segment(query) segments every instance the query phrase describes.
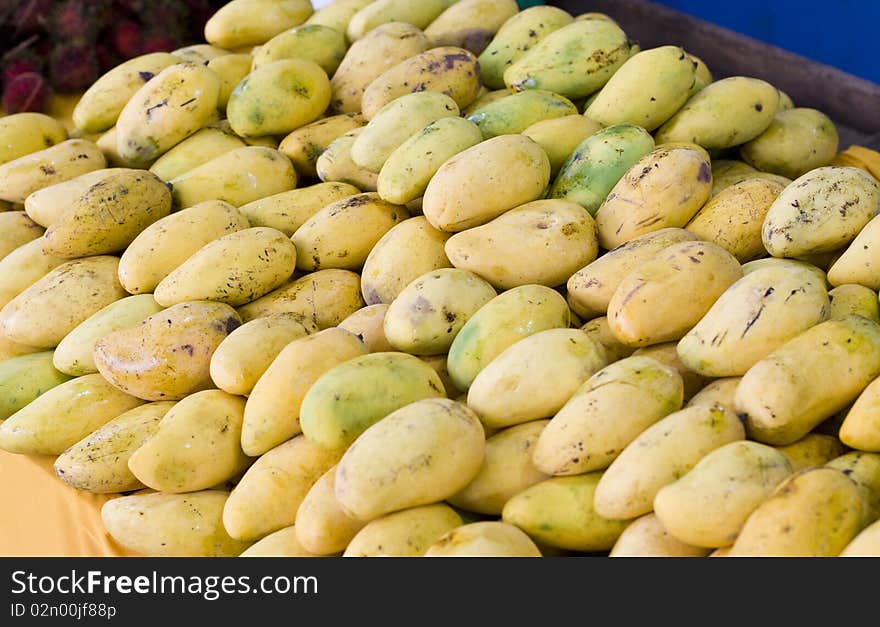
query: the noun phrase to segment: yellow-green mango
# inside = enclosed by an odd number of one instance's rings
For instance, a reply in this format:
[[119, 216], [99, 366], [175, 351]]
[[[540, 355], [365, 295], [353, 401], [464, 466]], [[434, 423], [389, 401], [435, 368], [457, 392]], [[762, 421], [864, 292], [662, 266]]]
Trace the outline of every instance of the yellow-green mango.
[[160, 281], [154, 291], [156, 301], [166, 308], [182, 302], [199, 300], [223, 302], [235, 307], [252, 301], [266, 294], [285, 283], [293, 272], [297, 253], [296, 246], [284, 233], [269, 227], [251, 227], [224, 235], [204, 245]]
[[301, 544], [297, 538], [295, 525], [291, 525], [280, 529], [261, 538], [252, 544], [238, 556], [244, 558], [277, 557], [325, 557], [310, 553]]
[[74, 138], [62, 141], [45, 148], [31, 152], [0, 165], [0, 199], [14, 203], [24, 203], [30, 194], [55, 184], [65, 182], [87, 173], [107, 168], [107, 161], [102, 151], [94, 142], [83, 139]]
[[449, 531], [463, 524], [463, 520], [455, 510], [444, 503], [437, 503], [398, 511], [376, 518], [369, 522], [354, 536], [345, 549], [342, 557], [420, 557], [440, 537]]
[[352, 159], [357, 166], [378, 173], [391, 153], [410, 137], [432, 122], [442, 118], [451, 118], [458, 117], [460, 113], [459, 107], [453, 99], [445, 94], [431, 91], [425, 91], [405, 94], [388, 103], [374, 114], [363, 130], [356, 138], [351, 150]]
[[655, 149], [654, 138], [643, 128], [633, 125], [617, 125], [609, 127], [589, 136], [578, 144], [562, 165], [549, 190], [547, 197], [564, 199], [578, 203], [594, 215], [611, 190], [626, 173], [634, 163]]
[[264, 315], [279, 312], [291, 312], [305, 319], [309, 319], [321, 329], [338, 325], [344, 318], [365, 305], [361, 295], [360, 278], [357, 273], [342, 269], [329, 268], [312, 272], [296, 279], [251, 302], [239, 307], [238, 311], [245, 322]]
[[[631, 355], [635, 351], [635, 347], [630, 347], [624, 344], [615, 338], [612, 332], [605, 316], [602, 316], [588, 321], [581, 326], [581, 330], [601, 344], [605, 349], [609, 364], [615, 362]], [[577, 315], [572, 311], [572, 318]]]
[[575, 202], [558, 199], [547, 199], [528, 202], [506, 212], [485, 224], [456, 233], [445, 244], [447, 256], [455, 267], [471, 271], [487, 280], [499, 290], [527, 284], [540, 284], [552, 287], [564, 284], [574, 273], [596, 259], [598, 252], [598, 235], [595, 221], [588, 211]]
[[880, 243], [880, 216], [875, 216], [861, 229], [852, 241], [835, 261], [828, 270], [828, 280], [831, 285], [838, 286], [849, 283], [856, 283], [870, 288], [874, 290], [880, 289], [880, 280], [874, 268], [879, 261], [875, 262], [876, 252]]
[[424, 30], [432, 47], [443, 46], [459, 46], [479, 55], [485, 48], [504, 23], [519, 12], [519, 6], [515, 0], [455, 0], [451, 5], [427, 25]]
[[691, 370], [685, 366], [678, 356], [676, 340], [667, 342], [640, 347], [631, 354], [635, 356], [650, 357], [677, 370], [682, 378], [684, 389], [684, 400], [686, 404], [712, 380]]
[[316, 24], [304, 24], [280, 33], [256, 48], [252, 56], [252, 70], [277, 60], [292, 58], [306, 59], [317, 63], [329, 77], [337, 70], [348, 48], [344, 33], [328, 26]]
[[[608, 363], [604, 347], [579, 329], [556, 328], [536, 332], [513, 343], [492, 360], [476, 375], [468, 389], [467, 403], [478, 415], [484, 424], [493, 428], [502, 428], [534, 420], [553, 416], [563, 407], [582, 384]], [[548, 380], [554, 381], [552, 386], [545, 385]]]
[[179, 401], [164, 415], [155, 433], [129, 457], [128, 468], [145, 485], [158, 491], [176, 493], [198, 491], [229, 481], [246, 468], [253, 461], [241, 451], [240, 438], [245, 399], [216, 389], [210, 389], [192, 393]]
[[709, 199], [684, 227], [701, 239], [719, 244], [736, 257], [742, 264], [766, 255], [761, 233], [763, 222], [770, 207], [785, 187], [779, 182], [754, 177], [750, 177], [726, 187]]
[[862, 451], [875, 452], [880, 452], [880, 413], [877, 408], [880, 404], [880, 381], [875, 379], [862, 391], [848, 411], [839, 430], [839, 438], [845, 445]]
[[743, 417], [751, 439], [774, 445], [791, 444], [808, 433], [821, 422], [854, 401], [873, 379], [880, 375], [880, 324], [857, 315], [822, 322], [804, 331], [770, 353], [746, 372], [737, 390], [735, 408]]
[[403, 22], [411, 24], [417, 28], [424, 29], [445, 10], [450, 6], [452, 0], [421, 0], [415, 3], [408, 0], [377, 0], [370, 3], [355, 13], [350, 19], [347, 26], [346, 34], [349, 41], [354, 42], [362, 38], [374, 29], [390, 22]]
[[668, 246], [697, 239], [693, 234], [683, 229], [670, 227], [646, 233], [631, 240], [601, 255], [596, 259], [571, 275], [566, 284], [567, 299], [574, 312], [585, 319], [604, 315], [616, 289], [628, 274], [646, 262], [654, 258]]
[[326, 450], [301, 435], [285, 442], [263, 454], [249, 467], [233, 490], [223, 510], [223, 524], [232, 536], [244, 540], [255, 540], [295, 523], [297, 511], [310, 489], [320, 477], [339, 461], [342, 452]]
[[403, 21], [394, 21], [378, 26], [356, 41], [352, 42], [336, 71], [331, 78], [332, 97], [330, 107], [335, 111], [341, 113], [358, 113], [361, 109], [361, 102], [364, 91], [370, 83], [387, 70], [412, 56], [425, 51], [428, 47], [428, 41], [422, 30], [413, 24]]
[[648, 427], [626, 446], [601, 475], [594, 494], [594, 509], [600, 516], [618, 520], [631, 519], [652, 512], [654, 498], [659, 490], [688, 472], [708, 453], [726, 444], [746, 439], [743, 424], [734, 412], [719, 405], [710, 407], [700, 406], [686, 407], [663, 418]]
[[351, 540], [366, 523], [351, 516], [344, 510], [335, 495], [335, 480], [337, 467], [333, 466], [322, 475], [311, 487], [298, 508], [294, 526], [298, 540], [305, 549], [317, 555], [331, 555], [341, 553]]
[[0, 423], [0, 449], [13, 453], [36, 455], [59, 455], [104, 424], [122, 413], [142, 404], [142, 400], [123, 392], [112, 385], [98, 373], [74, 378], [49, 389]]
[[[693, 54], [687, 53], [693, 63], [695, 80], [690, 92], [690, 96], [701, 90], [714, 81], [714, 76], [703, 59]], [[780, 109], [782, 106], [782, 95], [780, 92]]]
[[325, 206], [360, 193], [359, 189], [346, 183], [328, 182], [290, 190], [262, 198], [241, 206], [237, 209], [247, 219], [251, 226], [262, 226], [276, 229], [291, 237], [301, 225]]
[[779, 98], [777, 89], [769, 83], [760, 79], [742, 76], [732, 76], [712, 82], [694, 95], [667, 121], [654, 133], [657, 144], [672, 141], [686, 141], [695, 143], [709, 150], [719, 150], [746, 143], [763, 133], [770, 125], [777, 110]]
[[491, 520], [467, 523], [453, 529], [444, 534], [428, 547], [424, 554], [425, 557], [542, 557], [541, 551], [530, 537], [518, 527], [502, 521]]
[[145, 487], [134, 475], [128, 467], [128, 461], [132, 454], [156, 433], [162, 418], [176, 403], [172, 401], [159, 401], [140, 405], [117, 416], [69, 448], [56, 459], [53, 466], [56, 476], [66, 484], [79, 490], [100, 494], [123, 492], [141, 489]]
[[567, 159], [575, 150], [580, 143], [603, 128], [598, 122], [579, 114], [575, 114], [540, 120], [525, 128], [521, 133], [537, 142], [547, 154], [551, 167], [551, 180], [554, 179]]
[[795, 336], [828, 318], [831, 306], [825, 284], [809, 269], [792, 266], [771, 266], [753, 271], [739, 279], [724, 291], [696, 325], [679, 340], [677, 350], [682, 361], [689, 369], [709, 377], [743, 376], [750, 367]]
[[307, 391], [322, 374], [343, 362], [367, 353], [366, 348], [353, 333], [337, 328], [330, 328], [292, 341], [279, 352], [253, 386], [245, 406], [241, 440], [243, 450], [249, 455], [258, 456], [301, 432], [299, 419], [302, 401]]
[[108, 500], [101, 509], [102, 522], [109, 535], [122, 546], [143, 555], [158, 557], [236, 557], [252, 543], [232, 539], [225, 529], [222, 520], [223, 507], [230, 493], [223, 490], [204, 490], [188, 494], [138, 493]]
[[127, 295], [117, 279], [118, 257], [106, 255], [98, 255], [68, 261], [57, 266], [12, 298], [0, 311], [0, 329], [7, 338], [17, 343], [43, 349], [54, 348], [81, 322], [107, 305], [120, 299]]
[[0, 118], [0, 165], [31, 153], [45, 149], [68, 139], [68, 131], [62, 122], [46, 114], [37, 112], [21, 112], [13, 114], [8, 114]]
[[197, 43], [183, 46], [173, 50], [170, 53], [182, 61], [206, 65], [213, 59], [232, 54], [232, 51], [222, 47], [213, 45], [206, 43]]
[[880, 520], [875, 522], [861, 530], [844, 548], [840, 553], [838, 557], [875, 557], [880, 556]]
[[609, 551], [630, 521], [606, 519], [596, 512], [593, 505], [595, 491], [602, 473], [594, 472], [572, 477], [553, 477], [527, 488], [510, 499], [503, 508], [502, 520], [523, 530], [536, 541], [545, 545], [578, 551]]
[[231, 49], [263, 44], [279, 33], [303, 23], [314, 11], [310, 0], [232, 0], [223, 5], [213, 13], [204, 25], [204, 38], [210, 45]]
[[364, 262], [361, 280], [361, 291], [366, 304], [390, 303], [413, 281], [429, 271], [452, 267], [443, 248], [451, 234], [434, 228], [424, 216], [414, 216], [392, 227], [375, 245]]
[[742, 145], [739, 150], [742, 159], [759, 170], [794, 179], [816, 168], [829, 165], [838, 152], [839, 138], [835, 124], [826, 114], [815, 109], [805, 108], [794, 108], [777, 112], [768, 128], [758, 136]]
[[364, 126], [364, 119], [358, 114], [339, 114], [320, 119], [295, 129], [282, 139], [278, 147], [279, 151], [286, 155], [291, 161], [300, 176], [305, 177], [317, 177], [316, 163], [319, 157], [335, 139], [350, 131]]
[[89, 86], [78, 100], [72, 111], [72, 120], [75, 127], [85, 133], [96, 133], [104, 131], [114, 126], [120, 113], [129, 99], [148, 81], [167, 67], [180, 62], [179, 58], [167, 52], [153, 52], [134, 57], [108, 70]]
[[0, 213], [0, 260], [13, 251], [27, 243], [41, 237], [46, 230], [30, 218], [25, 211], [7, 211]]
[[639, 266], [627, 275], [617, 287], [608, 306], [608, 320], [612, 331], [619, 340], [633, 346], [645, 346], [679, 340], [699, 322], [725, 290], [742, 277], [741, 266], [732, 255], [715, 243], [699, 241], [687, 241], [670, 245], [655, 257]]
[[[384, 320], [389, 307], [386, 303], [379, 303], [361, 308], [344, 319], [338, 326], [342, 329], [346, 330], [357, 336], [367, 349], [368, 352], [380, 352], [393, 351], [394, 347], [389, 342], [384, 333]], [[446, 387], [446, 381], [443, 386]]]
[[826, 462], [825, 467], [839, 469], [852, 480], [856, 483], [866, 503], [864, 521], [866, 526], [872, 523], [880, 517], [880, 454], [861, 451], [852, 451]]
[[428, 49], [404, 60], [388, 69], [376, 78], [365, 88], [361, 101], [361, 109], [364, 117], [369, 121], [387, 104], [399, 97], [409, 93], [426, 91], [441, 92], [451, 97], [461, 110], [476, 99], [480, 89], [479, 66], [476, 56], [466, 49], [454, 46], [441, 46]]
[[755, 177], [759, 175], [757, 170], [743, 161], [732, 159], [712, 159], [711, 164], [713, 180], [713, 186], [712, 195], [713, 197], [729, 186], [746, 178]]
[[245, 142], [224, 125], [220, 124], [203, 128], [175, 145], [161, 156], [148, 169], [164, 181], [169, 181], [186, 172], [230, 150], [246, 146]]
[[124, 328], [135, 326], [150, 315], [157, 313], [163, 309], [154, 299], [152, 294], [140, 294], [126, 297], [109, 304], [82, 322], [63, 338], [54, 351], [53, 362], [58, 370], [70, 376], [80, 376], [98, 372], [93, 355], [94, 347], [97, 340], [111, 332]]
[[332, 202], [307, 219], [294, 233], [290, 239], [296, 248], [296, 266], [298, 270], [309, 271], [331, 268], [357, 270], [361, 268], [373, 247], [391, 228], [411, 217], [404, 206], [390, 203], [380, 198], [376, 192], [367, 192]]
[[24, 210], [33, 221], [44, 227], [49, 227], [63, 212], [68, 206], [72, 198], [76, 198], [87, 192], [90, 187], [118, 170], [111, 168], [101, 168], [84, 173], [68, 180], [41, 188], [28, 195], [24, 203]]
[[54, 268], [68, 260], [53, 255], [49, 255], [43, 251], [42, 240], [38, 238], [20, 246], [0, 259], [0, 309], [21, 292], [47, 274]]
[[336, 474], [335, 494], [345, 512], [364, 522], [395, 511], [438, 502], [450, 497], [467, 485], [478, 473], [485, 455], [485, 435], [476, 414], [464, 404], [444, 398], [424, 398], [403, 405], [360, 433], [341, 457]]
[[524, 8], [504, 22], [486, 47], [479, 55], [481, 77], [484, 84], [493, 89], [504, 89], [504, 71], [546, 36], [573, 21], [571, 14], [561, 8], [549, 5], [542, 5]]
[[219, 200], [208, 200], [161, 218], [142, 231], [129, 245], [122, 254], [119, 261], [118, 276], [123, 287], [131, 294], [152, 293], [161, 281], [205, 245], [223, 236], [249, 227], [247, 218], [229, 203]]
[[570, 327], [570, 312], [563, 296], [549, 287], [537, 285], [524, 285], [504, 291], [479, 308], [467, 321], [457, 334], [449, 350], [447, 365], [450, 376], [460, 390], [467, 390], [480, 371], [507, 348], [519, 340], [545, 329], [566, 328]]
[[210, 60], [206, 65], [211, 70], [220, 78], [220, 88], [218, 93], [217, 106], [218, 110], [225, 113], [227, 104], [232, 93], [237, 86], [250, 73], [253, 56], [248, 53], [239, 53], [235, 54], [226, 54]]
[[844, 454], [846, 448], [839, 438], [834, 436], [813, 431], [791, 444], [772, 446], [787, 457], [794, 472], [809, 468], [821, 466], [831, 460]]
[[399, 204], [407, 203], [423, 196], [431, 179], [447, 160], [482, 141], [480, 129], [471, 121], [458, 117], [443, 117], [428, 124], [413, 134], [390, 153], [379, 170], [376, 186], [379, 194], [384, 200]]
[[660, 147], [645, 155], [630, 167], [624, 175], [613, 187], [595, 213], [600, 245], [607, 249], [612, 249], [639, 235], [669, 227], [684, 227], [709, 198], [711, 191], [711, 170], [708, 158], [698, 151], [683, 147]]
[[176, 209], [187, 208], [208, 200], [222, 200], [237, 207], [262, 198], [297, 187], [297, 175], [290, 160], [276, 149], [264, 146], [242, 146], [225, 152], [169, 180]]
[[828, 291], [828, 295], [831, 302], [829, 317], [831, 319], [844, 317], [853, 314], [857, 314], [874, 321], [880, 323], [880, 303], [878, 303], [878, 294], [872, 289], [859, 284], [842, 284]]
[[416, 357], [405, 353], [392, 351], [362, 355], [340, 363], [322, 374], [312, 385], [303, 398], [300, 410], [300, 424], [304, 435], [310, 440], [328, 449], [344, 449], [369, 427], [400, 407], [422, 399], [445, 397], [445, 391], [437, 373], [428, 365]]
[[172, 206], [171, 190], [155, 174], [136, 169], [115, 169], [108, 171], [108, 175], [95, 183], [83, 194], [68, 200], [67, 206], [48, 228], [43, 236], [43, 248], [49, 254], [67, 258], [84, 257], [122, 252], [144, 229], [170, 213]]
[[314, 12], [305, 22], [305, 24], [318, 24], [332, 28], [344, 34], [351, 19], [359, 10], [370, 4], [374, 0], [332, 0], [328, 3], [325, 3], [321, 8], [317, 8]]
[[475, 312], [497, 295], [495, 289], [486, 281], [472, 272], [455, 268], [442, 268], [425, 273], [410, 283], [390, 302], [383, 324], [384, 334], [393, 349], [417, 355], [437, 355], [448, 351], [456, 335]]
[[268, 63], [253, 70], [237, 85], [229, 97], [226, 111], [231, 127], [237, 135], [244, 137], [285, 134], [317, 119], [328, 107], [331, 95], [330, 81], [327, 74], [316, 62], [303, 58], [287, 58]]
[[533, 461], [539, 470], [552, 475], [574, 475], [605, 469], [641, 432], [667, 415], [682, 408], [684, 390], [682, 378], [675, 369], [649, 357], [631, 356], [609, 364], [594, 374], [575, 391], [542, 432], [534, 448]]
[[709, 549], [690, 545], [674, 537], [662, 524], [657, 516], [652, 513], [647, 513], [633, 520], [623, 531], [607, 555], [612, 558], [623, 557], [648, 558], [665, 557], [685, 558], [690, 557], [705, 557], [711, 553]]
[[567, 98], [554, 92], [534, 89], [521, 92], [513, 93], [473, 111], [466, 117], [480, 128], [484, 140], [505, 134], [520, 133], [535, 122], [579, 113], [577, 107]]
[[708, 453], [689, 471], [674, 482], [666, 485], [658, 491], [653, 501], [654, 511], [661, 523], [673, 536], [688, 544], [709, 548], [722, 547], [732, 545], [749, 515], [766, 499], [785, 478], [792, 474], [793, 468], [785, 455], [769, 446], [750, 441], [728, 443]]
[[771, 206], [764, 220], [762, 230], [762, 240], [768, 252], [775, 257], [796, 257], [837, 250], [848, 245], [877, 214], [880, 197], [880, 183], [866, 171], [860, 168], [848, 166], [827, 166], [814, 169], [796, 179], [784, 189]]
[[500, 516], [507, 502], [527, 488], [548, 478], [546, 474], [537, 469], [532, 461], [532, 453], [536, 442], [549, 420], [536, 420], [500, 430], [486, 440], [484, 461], [477, 475], [462, 489], [454, 495], [446, 499], [449, 503], [461, 509], [482, 514]]
[[151, 315], [135, 326], [116, 330], [97, 340], [93, 354], [96, 367], [101, 375], [118, 388], [145, 400], [178, 400], [195, 392], [213, 387], [209, 371], [211, 355], [223, 339], [242, 323], [234, 309], [227, 304], [207, 301], [193, 301], [178, 304]]
[[137, 90], [126, 103], [119, 115], [116, 123], [117, 139], [117, 152], [121, 157], [134, 163], [145, 163], [157, 158], [176, 144], [205, 126], [215, 114], [220, 90], [220, 78], [204, 65], [184, 62], [171, 65], [162, 70]]
[[280, 352], [291, 342], [317, 331], [317, 327], [311, 321], [299, 319], [294, 313], [279, 313], [254, 319], [238, 327], [220, 343], [212, 355], [210, 363], [210, 374], [212, 380], [218, 388], [228, 393], [246, 396], [251, 394], [253, 387]]
[[863, 527], [863, 510], [865, 502], [855, 482], [840, 470], [833, 468], [815, 468], [801, 471], [790, 476], [765, 500], [755, 509], [745, 522], [729, 553], [730, 557], [833, 557], [838, 555]]
[[491, 138], [464, 150], [443, 163], [431, 179], [423, 195], [422, 208], [424, 215], [435, 228], [448, 231], [460, 231], [484, 224], [515, 207], [542, 197], [549, 181], [550, 167], [548, 157], [541, 147], [531, 139], [519, 134], [508, 134]]
[[376, 191], [378, 175], [374, 172], [367, 170], [356, 165], [351, 156], [351, 149], [358, 135], [363, 131], [363, 127], [358, 127], [347, 132], [333, 140], [320, 155], [316, 160], [315, 167], [318, 178], [324, 182], [336, 182], [351, 185], [365, 192]]
[[570, 23], [550, 33], [527, 51], [504, 71], [503, 78], [507, 87], [514, 90], [539, 89], [552, 91], [571, 99], [583, 98], [599, 90], [630, 56], [630, 44], [624, 31], [615, 23], [602, 20], [584, 20]]
[[29, 354], [21, 355], [0, 361], [0, 421], [4, 420], [27, 405], [42, 394], [58, 385], [68, 381], [71, 377], [55, 368], [53, 361], [53, 351], [42, 351]]
[[695, 64], [680, 46], [667, 45], [641, 51], [628, 59], [611, 77], [583, 114], [605, 126], [621, 124], [635, 124], [652, 132], [674, 115], [687, 101], [695, 81]]

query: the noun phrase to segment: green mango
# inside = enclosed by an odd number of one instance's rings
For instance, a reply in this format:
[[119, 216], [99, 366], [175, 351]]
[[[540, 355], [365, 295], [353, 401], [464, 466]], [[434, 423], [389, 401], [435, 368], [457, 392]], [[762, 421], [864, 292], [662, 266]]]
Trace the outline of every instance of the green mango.
[[643, 127], [629, 124], [622, 124], [609, 127], [589, 137], [579, 144], [562, 166], [549, 191], [548, 198], [559, 198], [577, 202], [594, 215], [613, 187], [624, 175], [634, 163], [655, 148], [654, 139]]
[[585, 20], [573, 22], [551, 33], [505, 70], [504, 81], [507, 87], [516, 91], [539, 89], [553, 91], [571, 99], [583, 98], [599, 90], [630, 56], [630, 44], [624, 31], [615, 23], [603, 20]]
[[306, 438], [324, 448], [332, 450], [345, 449], [366, 429], [400, 407], [425, 398], [445, 398], [445, 389], [436, 371], [429, 365], [417, 357], [401, 352], [388, 351], [368, 354], [350, 359], [330, 369], [318, 378], [303, 398], [300, 411], [300, 425]]
[[536, 122], [543, 120], [578, 114], [578, 109], [569, 99], [556, 93], [543, 90], [528, 90], [523, 92], [514, 93], [491, 103], [472, 112], [467, 118], [480, 128], [484, 140], [500, 135], [520, 133]]

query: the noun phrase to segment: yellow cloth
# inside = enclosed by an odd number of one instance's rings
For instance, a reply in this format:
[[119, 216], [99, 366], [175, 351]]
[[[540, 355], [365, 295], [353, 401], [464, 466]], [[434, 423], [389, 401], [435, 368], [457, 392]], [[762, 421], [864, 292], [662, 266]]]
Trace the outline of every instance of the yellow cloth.
[[102, 505], [108, 500], [120, 495], [98, 495], [74, 489], [58, 479], [53, 470], [54, 457], [17, 455], [0, 450], [0, 500], [4, 505], [0, 521], [0, 556], [38, 557], [104, 557], [137, 555], [119, 546], [104, 530], [100, 513]]

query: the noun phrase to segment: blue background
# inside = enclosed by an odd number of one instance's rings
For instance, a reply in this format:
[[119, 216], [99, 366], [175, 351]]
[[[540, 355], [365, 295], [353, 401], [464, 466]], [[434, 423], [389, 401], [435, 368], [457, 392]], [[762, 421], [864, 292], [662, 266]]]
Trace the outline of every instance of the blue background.
[[[653, 0], [659, 3], [777, 46], [880, 84], [880, 0]], [[547, 3], [528, 0], [519, 0], [520, 7]]]
[[684, 0], [659, 0], [659, 3], [775, 45], [880, 84], [880, 0], [828, 0], [824, 2], [804, 0], [730, 0], [726, 1]]

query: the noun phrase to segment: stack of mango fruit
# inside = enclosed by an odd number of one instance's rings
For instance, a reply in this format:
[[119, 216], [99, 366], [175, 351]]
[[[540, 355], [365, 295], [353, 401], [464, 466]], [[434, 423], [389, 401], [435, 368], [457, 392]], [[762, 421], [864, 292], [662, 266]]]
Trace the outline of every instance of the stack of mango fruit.
[[540, 6], [521, 10], [513, 0], [336, 0], [318, 11], [306, 0], [231, 0], [206, 21], [203, 44], [131, 58], [103, 75], [80, 96], [66, 121], [35, 112], [0, 117], [0, 447], [8, 454], [53, 456], [58, 480], [85, 492], [116, 495], [102, 507], [104, 529], [124, 548], [149, 556], [880, 556], [880, 154], [857, 146], [841, 151], [835, 123], [823, 112], [796, 104], [773, 84], [748, 76], [715, 77], [699, 58], [674, 44], [643, 50], [607, 15]]

